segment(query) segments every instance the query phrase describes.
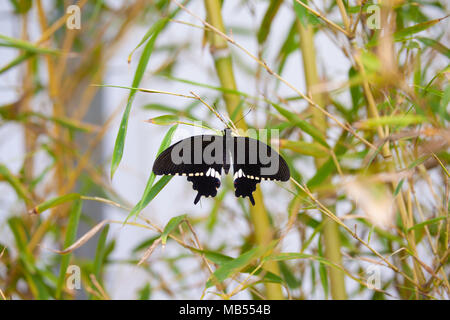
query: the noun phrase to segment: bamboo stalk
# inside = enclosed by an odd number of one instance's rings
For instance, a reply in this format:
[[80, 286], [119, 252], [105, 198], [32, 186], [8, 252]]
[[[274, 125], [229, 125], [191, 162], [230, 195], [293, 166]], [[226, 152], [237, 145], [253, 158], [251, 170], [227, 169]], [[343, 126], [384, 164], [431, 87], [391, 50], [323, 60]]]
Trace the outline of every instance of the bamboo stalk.
[[[222, 86], [227, 89], [237, 90], [237, 86], [235, 80], [230, 52], [228, 46], [227, 40], [215, 33], [210, 35], [210, 50], [215, 62], [216, 71]], [[267, 245], [273, 238], [273, 232], [270, 225], [269, 217], [265, 208], [261, 191], [259, 188], [254, 192], [255, 206], [250, 208], [251, 219], [254, 226], [256, 240], [259, 245]], [[222, 19], [220, 2], [217, 0], [204, 0], [209, 23], [225, 34], [225, 30]], [[284, 299], [280, 284], [273, 283], [266, 283], [266, 295], [268, 299]], [[239, 106], [240, 99], [238, 95], [225, 93], [223, 96], [226, 104], [227, 112], [232, 115], [235, 109]], [[268, 262], [264, 264], [264, 269], [279, 275], [278, 266], [276, 262]], [[247, 125], [243, 119], [237, 124], [239, 129], [246, 130]], [[236, 118], [242, 118], [241, 110]]]
[[[34, 160], [32, 156], [28, 156], [36, 147], [36, 134], [26, 124], [24, 127], [25, 149], [27, 155], [25, 158], [23, 166], [24, 177], [26, 182], [29, 183], [33, 180], [34, 163], [33, 165]], [[33, 74], [32, 67], [33, 61], [31, 58], [26, 64], [26, 75], [23, 79], [24, 96], [21, 104], [21, 107], [24, 112], [28, 112], [32, 111], [31, 102], [33, 87]], [[22, 17], [22, 37], [24, 40], [28, 40], [28, 15], [24, 14]]]
[[350, 28], [350, 23], [346, 10], [345, 6], [342, 0], [336, 0], [337, 5], [338, 5], [341, 16], [345, 27], [345, 30], [351, 34], [352, 34]]
[[[319, 77], [317, 72], [316, 55], [314, 44], [314, 31], [312, 25], [304, 26], [297, 18], [297, 26], [300, 36], [300, 50], [301, 48], [306, 83], [309, 94], [314, 102], [316, 102], [320, 107], [325, 108], [325, 102], [322, 94], [312, 92], [314, 86], [320, 83]], [[325, 244], [325, 255], [328, 260], [338, 265], [342, 265], [342, 257], [340, 249], [340, 241], [338, 224], [326, 216], [322, 215], [325, 222], [323, 233]], [[340, 300], [347, 299], [344, 275], [342, 271], [335, 268], [328, 268], [332, 298]], [[325, 134], [327, 129], [327, 124], [325, 115], [316, 108], [311, 106], [312, 120], [313, 125]], [[325, 160], [320, 158], [315, 158], [315, 162], [316, 168], [320, 168], [323, 164]]]

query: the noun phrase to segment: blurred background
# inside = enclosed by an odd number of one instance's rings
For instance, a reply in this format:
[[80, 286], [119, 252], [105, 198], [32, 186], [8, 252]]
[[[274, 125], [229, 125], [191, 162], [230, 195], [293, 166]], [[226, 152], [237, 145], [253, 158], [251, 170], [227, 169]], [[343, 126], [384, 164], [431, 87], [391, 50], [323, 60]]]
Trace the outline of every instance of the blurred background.
[[[449, 299], [448, 143], [449, 62], [448, 5], [446, 1], [295, 1], [261, 0], [122, 1], [2, 0], [0, 15], [0, 299], [439, 299]], [[293, 179], [287, 183], [265, 182], [257, 189], [255, 208], [245, 199], [235, 198], [231, 176], [223, 176], [217, 198], [204, 198], [194, 206], [195, 192], [184, 177], [162, 178], [150, 175], [159, 149], [190, 135], [213, 131], [191, 126], [196, 121], [219, 131], [225, 126], [195, 95], [235, 122], [239, 128], [279, 129], [281, 139], [272, 143], [288, 161]]]

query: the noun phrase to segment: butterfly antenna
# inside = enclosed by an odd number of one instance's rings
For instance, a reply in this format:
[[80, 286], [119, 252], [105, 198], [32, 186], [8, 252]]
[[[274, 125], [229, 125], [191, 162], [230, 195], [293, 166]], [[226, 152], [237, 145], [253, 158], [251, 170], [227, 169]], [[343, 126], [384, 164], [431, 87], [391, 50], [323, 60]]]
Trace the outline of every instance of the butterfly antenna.
[[253, 108], [251, 108], [242, 116], [240, 116], [242, 117], [238, 119], [235, 123], [236, 124], [243, 119], [252, 111], [253, 111]]
[[207, 107], [210, 111], [214, 113], [218, 119], [222, 121], [227, 127], [228, 125], [224, 118], [217, 109], [218, 108], [212, 107], [207, 103], [199, 96], [194, 92], [192, 90], [190, 93], [198, 100]]
[[230, 121], [229, 118], [227, 122], [226, 117], [223, 116], [220, 112], [215, 104], [213, 106], [217, 113], [220, 116], [219, 120], [220, 119], [228, 128]]

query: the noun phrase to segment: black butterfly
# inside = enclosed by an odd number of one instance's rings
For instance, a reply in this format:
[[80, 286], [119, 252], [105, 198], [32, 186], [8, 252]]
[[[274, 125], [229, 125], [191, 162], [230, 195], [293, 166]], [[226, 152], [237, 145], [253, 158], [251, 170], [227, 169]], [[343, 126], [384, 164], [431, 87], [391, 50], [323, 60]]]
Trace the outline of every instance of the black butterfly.
[[199, 135], [184, 139], [172, 145], [160, 154], [153, 165], [153, 172], [157, 175], [178, 175], [187, 176], [187, 180], [193, 182], [193, 189], [199, 191], [193, 203], [197, 204], [201, 197], [217, 196], [217, 189], [222, 185], [220, 181], [222, 170], [227, 174], [232, 164], [234, 175], [234, 185], [236, 197], [249, 197], [251, 204], [256, 205], [252, 194], [256, 189], [256, 184], [263, 180], [272, 180], [287, 181], [290, 177], [289, 167], [280, 155], [261, 141], [246, 137], [235, 137], [231, 135], [231, 130], [227, 127], [223, 132], [223, 136], [215, 135]]

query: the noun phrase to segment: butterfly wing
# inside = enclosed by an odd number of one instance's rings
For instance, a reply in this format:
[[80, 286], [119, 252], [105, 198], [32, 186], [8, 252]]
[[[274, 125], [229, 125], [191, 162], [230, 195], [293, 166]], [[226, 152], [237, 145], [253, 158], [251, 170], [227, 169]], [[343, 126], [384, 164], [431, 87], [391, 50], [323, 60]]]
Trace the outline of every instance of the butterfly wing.
[[223, 166], [223, 137], [212, 135], [200, 135], [184, 139], [174, 144], [162, 152], [156, 160], [153, 166], [153, 172], [157, 175], [176, 175], [187, 176], [187, 180], [193, 182], [193, 189], [199, 191], [193, 203], [197, 204], [201, 196], [212, 197], [216, 196], [217, 190], [220, 186], [220, 177]]
[[270, 180], [287, 181], [290, 177], [289, 167], [283, 158], [273, 149], [259, 140], [246, 137], [234, 137], [234, 148], [232, 152], [233, 164], [235, 195], [237, 197], [249, 197], [252, 205], [256, 205], [252, 194], [256, 189], [257, 184], [264, 180]]

